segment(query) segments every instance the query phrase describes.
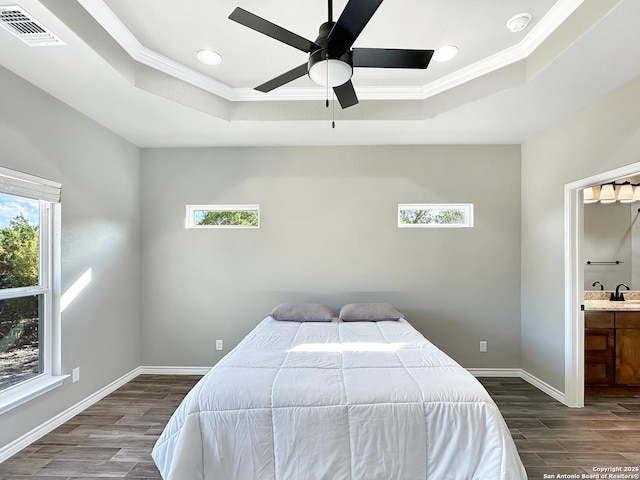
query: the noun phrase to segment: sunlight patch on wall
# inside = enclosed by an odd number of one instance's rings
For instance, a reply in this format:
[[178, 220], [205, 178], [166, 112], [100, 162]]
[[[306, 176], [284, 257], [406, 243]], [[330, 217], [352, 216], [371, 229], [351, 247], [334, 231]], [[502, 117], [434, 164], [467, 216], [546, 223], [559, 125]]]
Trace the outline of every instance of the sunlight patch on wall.
[[61, 295], [60, 304], [60, 311], [63, 312], [87, 286], [91, 281], [91, 268], [88, 268], [78, 280], [65, 292]]

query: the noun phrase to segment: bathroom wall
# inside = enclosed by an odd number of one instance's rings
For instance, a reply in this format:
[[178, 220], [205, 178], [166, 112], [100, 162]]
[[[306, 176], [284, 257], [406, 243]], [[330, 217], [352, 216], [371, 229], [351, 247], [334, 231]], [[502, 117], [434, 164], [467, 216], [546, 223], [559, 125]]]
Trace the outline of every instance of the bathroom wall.
[[[613, 203], [609, 204], [593, 203], [584, 205], [584, 237], [582, 247], [582, 253], [584, 269], [584, 290], [595, 290], [601, 288], [597, 286], [593, 287], [593, 283], [597, 281], [601, 282], [606, 290], [613, 290], [618, 284], [623, 283], [633, 287], [632, 272], [633, 259], [632, 252], [632, 245], [633, 221], [637, 216], [638, 207], [632, 204]], [[610, 265], [587, 264], [587, 261], [594, 262], [610, 262], [619, 261], [622, 263]]]

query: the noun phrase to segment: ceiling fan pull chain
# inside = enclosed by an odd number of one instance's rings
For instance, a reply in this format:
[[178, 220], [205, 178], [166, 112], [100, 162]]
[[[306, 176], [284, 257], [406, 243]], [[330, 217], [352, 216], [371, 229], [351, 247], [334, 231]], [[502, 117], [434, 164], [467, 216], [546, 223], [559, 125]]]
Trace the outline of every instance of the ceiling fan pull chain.
[[329, 108], [329, 68], [328, 57], [328, 53], [326, 54], [327, 64], [327, 68], [326, 75], [327, 79], [326, 86], [326, 108]]
[[336, 103], [335, 95], [335, 91], [333, 95], [332, 110], [332, 128], [335, 129], [335, 101]]

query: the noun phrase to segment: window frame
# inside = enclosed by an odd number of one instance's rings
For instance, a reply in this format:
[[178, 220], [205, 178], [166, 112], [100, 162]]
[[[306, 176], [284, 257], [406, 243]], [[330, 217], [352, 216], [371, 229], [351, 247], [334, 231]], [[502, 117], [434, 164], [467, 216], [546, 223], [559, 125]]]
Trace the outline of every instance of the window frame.
[[[260, 204], [215, 204], [213, 205], [186, 205], [186, 216], [185, 225], [187, 229], [255, 229], [260, 228]], [[195, 213], [198, 211], [215, 211], [219, 212], [230, 211], [257, 211], [257, 225], [199, 225], [195, 223]]]
[[[59, 297], [60, 287], [60, 213], [59, 192], [62, 187], [59, 183], [0, 167], [0, 192], [24, 198], [33, 198], [39, 201], [39, 277], [37, 285], [25, 287], [0, 289], [0, 300], [19, 298], [29, 296], [40, 296], [42, 302], [39, 309], [39, 342], [38, 340], [40, 373], [9, 387], [0, 390], [0, 415], [61, 385], [69, 375], [61, 375], [60, 327]], [[10, 184], [23, 182], [27, 189], [23, 190]]]
[[[474, 227], [474, 203], [444, 203], [414, 204], [405, 203], [398, 204], [397, 217], [398, 228], [470, 228]], [[401, 212], [404, 210], [461, 210], [463, 214], [463, 222], [458, 224], [438, 224], [434, 223], [422, 224], [412, 224], [402, 223], [401, 218]]]

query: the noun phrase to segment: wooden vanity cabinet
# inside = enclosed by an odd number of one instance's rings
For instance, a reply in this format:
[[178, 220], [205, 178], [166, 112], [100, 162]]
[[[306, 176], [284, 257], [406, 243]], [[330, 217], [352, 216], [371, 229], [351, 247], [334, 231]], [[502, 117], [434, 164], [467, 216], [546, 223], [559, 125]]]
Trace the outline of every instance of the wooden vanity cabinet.
[[616, 385], [640, 385], [640, 312], [616, 312], [615, 315], [615, 381]]
[[585, 315], [585, 386], [600, 387], [640, 388], [640, 311], [587, 311]]
[[614, 324], [614, 312], [607, 312], [594, 311], [592, 312], [585, 312], [585, 334], [584, 338], [585, 352], [585, 385], [610, 385], [614, 384], [615, 333]]

